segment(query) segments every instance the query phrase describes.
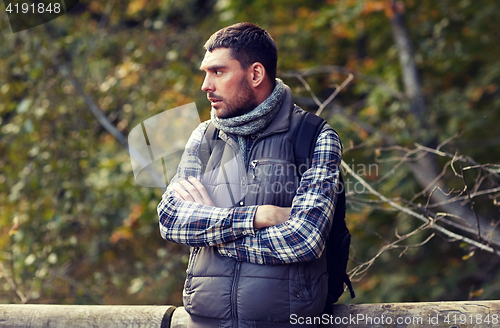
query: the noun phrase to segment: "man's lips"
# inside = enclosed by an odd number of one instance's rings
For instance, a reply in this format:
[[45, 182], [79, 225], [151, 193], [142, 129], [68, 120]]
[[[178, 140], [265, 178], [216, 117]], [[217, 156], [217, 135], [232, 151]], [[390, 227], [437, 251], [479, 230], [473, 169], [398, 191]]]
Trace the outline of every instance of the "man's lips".
[[209, 98], [207, 99], [211, 102], [212, 106], [216, 104], [217, 104], [217, 103], [222, 101], [222, 99], [216, 98]]

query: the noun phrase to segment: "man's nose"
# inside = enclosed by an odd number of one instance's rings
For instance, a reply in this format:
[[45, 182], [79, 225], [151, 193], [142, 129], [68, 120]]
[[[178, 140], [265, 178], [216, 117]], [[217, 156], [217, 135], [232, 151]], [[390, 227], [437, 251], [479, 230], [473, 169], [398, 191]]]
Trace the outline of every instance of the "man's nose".
[[209, 76], [207, 75], [206, 75], [202, 85], [201, 90], [208, 93], [208, 92], [212, 92], [216, 91], [214, 89], [213, 83]]

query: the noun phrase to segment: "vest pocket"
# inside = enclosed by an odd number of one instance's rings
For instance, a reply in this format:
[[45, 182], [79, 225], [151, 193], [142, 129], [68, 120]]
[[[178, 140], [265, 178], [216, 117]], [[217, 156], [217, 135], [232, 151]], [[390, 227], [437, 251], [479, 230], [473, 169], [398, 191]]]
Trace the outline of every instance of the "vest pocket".
[[297, 276], [300, 288], [300, 290], [298, 293], [298, 298], [302, 298], [304, 300], [309, 300], [312, 298], [310, 289], [312, 281], [311, 280], [309, 264], [308, 262], [301, 262], [296, 264], [297, 270]]
[[290, 314], [295, 314], [301, 316], [319, 316], [325, 304], [328, 290], [328, 283], [327, 285], [328, 276], [326, 270], [322, 270], [322, 265], [316, 260], [309, 262], [304, 262], [293, 264], [294, 268], [290, 277], [291, 289], [295, 291], [290, 296]]
[[278, 206], [290, 206], [298, 186], [298, 178], [296, 165], [291, 161], [273, 158], [263, 158], [251, 161], [249, 165], [247, 178], [249, 186], [248, 192], [245, 203], [248, 204], [256, 204], [263, 205], [270, 204]]

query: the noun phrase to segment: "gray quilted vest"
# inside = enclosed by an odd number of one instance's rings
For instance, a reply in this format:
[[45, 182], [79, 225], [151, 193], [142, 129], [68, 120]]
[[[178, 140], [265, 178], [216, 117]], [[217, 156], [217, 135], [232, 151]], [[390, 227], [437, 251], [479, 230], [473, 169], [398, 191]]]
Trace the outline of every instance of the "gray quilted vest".
[[[183, 299], [185, 308], [191, 316], [188, 327], [297, 327], [297, 324], [292, 325], [290, 320], [292, 315], [299, 317], [319, 317], [325, 305], [328, 287], [325, 251], [321, 258], [313, 261], [281, 265], [261, 265], [238, 261], [229, 254], [225, 256], [220, 255], [216, 246], [210, 247], [192, 248], [185, 282]], [[255, 140], [249, 152], [248, 166], [244, 164], [238, 144], [224, 133], [217, 130], [219, 141], [214, 144], [201, 181], [217, 207], [227, 207], [268, 204], [286, 207], [290, 207], [299, 183], [292, 142], [294, 131], [305, 112], [293, 104], [288, 97], [272, 123], [259, 136], [250, 136]]]

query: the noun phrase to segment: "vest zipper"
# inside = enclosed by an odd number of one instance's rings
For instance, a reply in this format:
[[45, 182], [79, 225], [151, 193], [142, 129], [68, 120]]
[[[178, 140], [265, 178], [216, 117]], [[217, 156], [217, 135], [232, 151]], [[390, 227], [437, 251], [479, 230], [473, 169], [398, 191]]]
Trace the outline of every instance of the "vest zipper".
[[[196, 258], [200, 250], [200, 248], [195, 246], [192, 252], [191, 259], [189, 262], [187, 272], [188, 275], [193, 276], [193, 269]], [[188, 282], [188, 286], [185, 287], [191, 288], [190, 287], [191, 283], [190, 285], [191, 280], [189, 278]]]
[[276, 164], [288, 164], [293, 165], [295, 164], [291, 162], [286, 160], [270, 158], [271, 159], [266, 158], [262, 158], [264, 159], [254, 160], [250, 163], [250, 168], [252, 171], [252, 179], [253, 181], [256, 177], [256, 170], [258, 165], [261, 164], [275, 163]]
[[186, 271], [187, 273], [185, 289], [189, 296], [187, 302], [188, 303], [184, 305], [188, 308], [188, 311], [191, 307], [192, 301], [192, 291], [191, 287], [192, 277], [194, 276], [193, 269], [197, 254], [198, 254], [200, 249], [199, 247], [195, 247], [192, 252], [189, 263], [188, 262], [188, 267]]
[[241, 265], [241, 261], [236, 261], [235, 273], [232, 287], [231, 292], [231, 310], [233, 321], [233, 327], [238, 327], [238, 319], [237, 298], [237, 294], [239, 279]]
[[255, 170], [258, 163], [258, 161], [257, 160], [253, 160], [250, 165], [250, 167], [252, 171], [252, 179], [253, 181], [256, 177]]

